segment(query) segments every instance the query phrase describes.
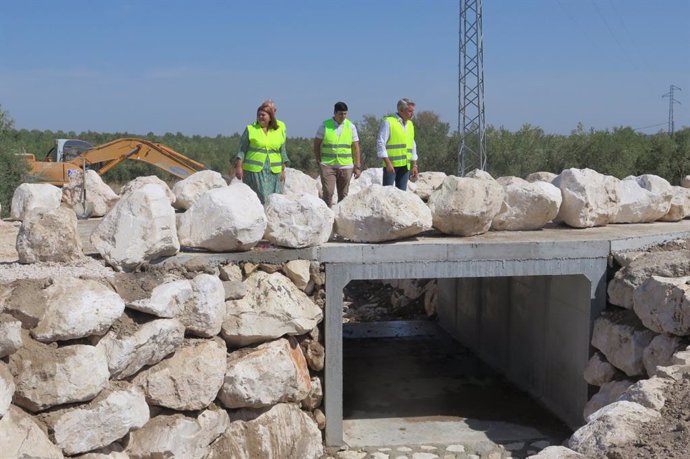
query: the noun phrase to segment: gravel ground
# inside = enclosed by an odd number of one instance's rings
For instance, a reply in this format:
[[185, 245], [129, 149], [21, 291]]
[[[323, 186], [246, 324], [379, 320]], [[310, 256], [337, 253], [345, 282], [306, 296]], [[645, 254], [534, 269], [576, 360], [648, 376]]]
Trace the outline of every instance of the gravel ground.
[[36, 279], [52, 277], [106, 278], [113, 275], [114, 271], [105, 265], [104, 261], [85, 256], [82, 260], [70, 264], [48, 263], [22, 264], [18, 263], [18, 255], [15, 248], [16, 239], [21, 222], [10, 222], [0, 221], [0, 282], [9, 282], [19, 279]]

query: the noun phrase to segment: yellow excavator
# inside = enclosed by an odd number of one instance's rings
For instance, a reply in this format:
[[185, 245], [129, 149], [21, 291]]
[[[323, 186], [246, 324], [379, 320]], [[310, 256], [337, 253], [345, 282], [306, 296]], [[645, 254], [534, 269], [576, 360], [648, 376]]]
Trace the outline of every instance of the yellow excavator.
[[126, 160], [137, 160], [146, 162], [180, 178], [185, 178], [196, 172], [207, 169], [204, 165], [181, 154], [162, 144], [135, 138], [121, 138], [99, 146], [94, 146], [82, 140], [70, 139], [57, 139], [54, 147], [41, 160], [37, 160], [34, 154], [20, 154], [27, 162], [29, 166], [29, 181], [46, 183], [61, 186], [69, 182], [69, 177], [78, 171], [85, 169], [94, 169], [100, 176]]

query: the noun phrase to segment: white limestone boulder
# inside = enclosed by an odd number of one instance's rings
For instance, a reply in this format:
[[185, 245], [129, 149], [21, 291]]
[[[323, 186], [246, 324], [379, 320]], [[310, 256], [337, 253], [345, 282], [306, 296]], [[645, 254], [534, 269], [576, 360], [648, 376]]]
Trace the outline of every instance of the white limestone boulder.
[[285, 458], [318, 459], [324, 456], [324, 450], [320, 432], [316, 424], [308, 415], [292, 404], [279, 404], [249, 420], [237, 420], [231, 423], [227, 430], [211, 445], [207, 459], [226, 459]]
[[250, 250], [263, 237], [267, 223], [264, 208], [255, 192], [248, 186], [238, 180], [234, 180], [229, 186], [213, 189], [201, 195], [193, 205], [179, 219], [178, 231], [182, 246], [202, 248], [217, 252]]
[[287, 277], [280, 273], [269, 274], [262, 271], [256, 271], [248, 277], [245, 283], [248, 293], [243, 298], [226, 302], [225, 317], [222, 324], [221, 335], [231, 347], [235, 347], [264, 342], [285, 335], [299, 335], [307, 333], [315, 327], [323, 318], [322, 310], [302, 291], [295, 286]]
[[635, 178], [618, 181], [618, 193], [619, 203], [616, 213], [609, 219], [609, 223], [643, 223], [655, 221], [665, 216], [668, 212], [670, 208], [672, 195], [668, 192], [660, 193], [650, 191], [642, 187]]
[[128, 302], [126, 307], [162, 318], [172, 318], [180, 316], [185, 310], [186, 306], [189, 302], [193, 301], [194, 293], [192, 282], [187, 279], [182, 279], [162, 283], [154, 287], [149, 298], [144, 298]]
[[218, 277], [203, 273], [190, 280], [185, 279], [167, 282], [157, 286], [152, 290], [151, 297], [133, 301], [127, 304], [128, 308], [144, 312], [164, 318], [178, 318], [185, 326], [188, 333], [203, 337], [213, 337], [219, 333], [225, 314], [225, 290], [222, 282]]
[[311, 389], [311, 380], [306, 361], [300, 347], [294, 338], [286, 339], [283, 338], [260, 345], [255, 348], [247, 348], [230, 353], [227, 357], [227, 367], [224, 380], [218, 398], [224, 407], [232, 409], [239, 408], [261, 408], [284, 402], [298, 403], [307, 397]]
[[308, 260], [291, 260], [285, 264], [283, 269], [286, 276], [294, 283], [296, 287], [303, 291], [306, 289], [311, 278], [310, 270], [311, 262]]
[[91, 236], [91, 242], [104, 259], [116, 270], [131, 270], [142, 264], [157, 260], [163, 257], [176, 255], [180, 248], [176, 228], [175, 213], [163, 189], [155, 184], [148, 184], [121, 198], [94, 230]]
[[528, 175], [525, 179], [529, 182], [535, 182], [539, 181], [551, 183], [558, 175], [551, 172], [542, 171], [538, 172], [535, 172]]
[[0, 360], [0, 418], [2, 418], [9, 410], [16, 387], [14, 383], [14, 379], [6, 364]]
[[414, 191], [422, 200], [426, 202], [434, 191], [440, 188], [447, 175], [443, 172], [420, 172], [415, 183], [416, 187]]
[[321, 406], [323, 399], [323, 389], [320, 377], [311, 377], [311, 389], [309, 393], [306, 398], [301, 401], [300, 406], [305, 409], [311, 411]]
[[630, 377], [646, 375], [642, 359], [644, 350], [656, 334], [643, 326], [631, 311], [622, 310], [602, 315], [595, 320], [592, 335], [592, 345], [600, 351], [610, 363]]
[[[502, 176], [495, 179], [497, 183], [504, 187], [515, 185], [526, 185], [530, 183], [526, 180], [516, 176]], [[485, 176], [484, 178], [489, 178]]]
[[380, 242], [401, 239], [415, 236], [430, 229], [432, 224], [431, 212], [424, 202], [415, 194], [402, 191], [392, 186], [372, 185], [355, 194], [350, 194], [334, 207], [335, 216], [335, 231], [344, 238], [354, 242]]
[[684, 187], [674, 186], [670, 188], [671, 202], [669, 210], [666, 215], [659, 219], [662, 221], [679, 221], [689, 216], [690, 216], [690, 189]]
[[312, 194], [286, 195], [274, 193], [267, 198], [265, 209], [267, 220], [267, 225], [264, 238], [275, 245], [292, 248], [299, 248], [315, 246], [327, 242], [331, 234], [335, 217], [333, 212], [322, 199]]
[[9, 458], [18, 458], [63, 459], [64, 457], [61, 450], [51, 442], [44, 430], [33, 418], [22, 410], [12, 405], [6, 415], [0, 419], [0, 442], [3, 456]]
[[584, 379], [588, 384], [596, 386], [602, 386], [612, 380], [616, 374], [616, 368], [608, 362], [604, 356], [600, 352], [595, 352], [590, 359], [585, 367], [584, 374]]
[[533, 230], [542, 228], [545, 224], [551, 221], [557, 216], [562, 200], [560, 189], [550, 183], [543, 181], [536, 181], [532, 183], [524, 181], [526, 183], [513, 183], [503, 184], [505, 196], [499, 213], [492, 219], [491, 230]]
[[492, 221], [499, 212], [503, 203], [505, 194], [501, 185], [489, 176], [481, 175], [477, 177], [463, 177], [447, 176], [441, 187], [434, 191], [429, 198], [429, 205], [433, 218], [433, 226], [446, 235], [469, 236], [485, 233], [490, 229]]
[[644, 188], [652, 192], [660, 194], [667, 193], [671, 188], [670, 183], [665, 179], [659, 176], [652, 174], [646, 174], [635, 177], [635, 179], [639, 185]]
[[686, 188], [690, 188], [690, 175], [687, 175], [683, 177], [680, 182], [680, 186]]
[[635, 289], [633, 295], [633, 309], [644, 325], [655, 332], [683, 336], [690, 335], [690, 276], [675, 278], [669, 278], [658, 276], [652, 276]]
[[578, 453], [564, 446], [549, 446], [535, 454], [526, 457], [528, 459], [588, 459], [583, 455]]
[[590, 169], [578, 169], [572, 168], [563, 170], [557, 179], [560, 187], [563, 199], [558, 216], [559, 220], [572, 227], [582, 228], [607, 225], [618, 210], [618, 184], [619, 180], [614, 177], [604, 175]]
[[39, 184], [23, 183], [16, 188], [13, 194], [11, 203], [10, 220], [23, 220], [29, 211], [37, 208], [54, 209], [59, 209], [62, 195], [61, 189], [53, 185], [47, 184]]
[[9, 357], [9, 368], [15, 379], [16, 389], [14, 399], [14, 403], [33, 412], [64, 404], [88, 401], [96, 397], [108, 384], [109, 375], [106, 356], [102, 349], [91, 346], [78, 344], [58, 348], [31, 341]]
[[227, 184], [220, 173], [212, 170], [204, 170], [195, 173], [178, 182], [173, 185], [172, 191], [176, 198], [173, 204], [176, 208], [184, 210], [189, 209], [204, 192], [214, 189], [226, 187]]
[[219, 267], [219, 276], [222, 281], [242, 281], [243, 277], [241, 268], [235, 263], [231, 263]]
[[628, 388], [618, 399], [622, 401], [628, 401], [638, 403], [647, 408], [659, 411], [664, 407], [670, 386], [674, 380], [670, 379], [657, 377], [651, 377], [653, 378], [640, 380]]
[[216, 397], [223, 383], [226, 367], [226, 345], [220, 338], [210, 340], [189, 340], [179, 347], [171, 357], [141, 372], [134, 378], [133, 383], [143, 389], [148, 403], [159, 406], [181, 411], [199, 410], [208, 407]]
[[300, 170], [289, 167], [285, 169], [285, 179], [283, 191], [283, 194], [300, 196], [307, 194], [318, 197], [320, 194], [319, 190], [320, 180], [312, 178]]
[[593, 395], [589, 401], [585, 405], [583, 412], [583, 417], [587, 420], [591, 414], [603, 407], [608, 405], [618, 400], [621, 395], [630, 387], [635, 383], [631, 380], [623, 379], [625, 380], [611, 381], [602, 385], [597, 393]]
[[645, 423], [652, 422], [660, 418], [660, 414], [656, 411], [646, 408], [640, 404], [627, 401], [618, 401], [599, 410], [592, 414], [588, 423], [577, 430], [569, 439], [568, 446], [572, 449], [588, 457], [605, 457], [608, 450], [616, 446], [622, 446], [637, 439], [638, 431]]
[[43, 421], [50, 427], [52, 440], [68, 455], [74, 455], [104, 447], [120, 439], [132, 430], [143, 427], [149, 419], [149, 409], [142, 390], [123, 383], [119, 383], [106, 389], [95, 399], [87, 404], [76, 407], [59, 410], [43, 417]]
[[22, 325], [20, 321], [8, 314], [0, 313], [0, 358], [5, 357], [17, 351], [22, 345], [22, 338], [21, 333]]
[[35, 208], [25, 213], [16, 240], [16, 247], [19, 263], [49, 262], [68, 263], [77, 261], [83, 258], [81, 242], [77, 228], [77, 219], [74, 212], [64, 207], [52, 208], [54, 209], [40, 208]]
[[684, 348], [684, 343], [682, 338], [675, 336], [662, 334], [654, 337], [650, 343], [645, 349], [643, 353], [643, 363], [647, 373], [650, 377], [656, 375], [659, 367], [671, 365], [673, 354]]
[[[359, 178], [355, 178], [353, 174], [349, 185], [348, 195], [353, 195], [372, 185], [383, 185], [383, 172], [381, 167], [376, 168], [369, 168], [362, 171]], [[337, 202], [337, 189], [334, 192], [334, 201]], [[319, 181], [319, 187], [321, 187], [320, 179]]]
[[162, 188], [169, 200], [171, 205], [174, 204], [176, 197], [166, 182], [154, 175], [149, 176], [140, 176], [124, 184], [120, 190], [120, 196], [121, 198], [142, 187], [145, 185], [152, 184], [156, 185]]
[[690, 276], [690, 252], [686, 250], [671, 250], [645, 253], [631, 261], [628, 265], [617, 271], [607, 288], [608, 301], [612, 304], [629, 309], [633, 309], [633, 293], [636, 288], [653, 275], [665, 277], [675, 277]]
[[180, 318], [186, 329], [187, 333], [197, 336], [211, 338], [219, 333], [226, 314], [225, 297], [225, 290], [222, 281], [216, 276], [204, 273], [194, 276], [191, 282], [193, 295], [191, 300], [186, 303], [184, 311]]
[[[70, 175], [68, 183], [62, 187], [62, 202], [72, 209], [79, 205], [83, 205], [90, 210], [90, 217], [102, 217], [112, 208], [120, 197], [103, 181], [101, 177], [95, 170], [87, 169], [84, 185], [84, 175], [81, 170], [75, 171], [77, 173]], [[85, 202], [82, 202], [82, 196], [85, 196]], [[82, 194], [85, 184], [86, 192]]]
[[479, 179], [484, 180], [493, 181], [495, 180], [491, 174], [483, 170], [479, 169], [474, 169], [465, 175], [465, 177]]
[[146, 366], [155, 365], [167, 356], [171, 354], [183, 343], [185, 327], [178, 319], [158, 319], [137, 326], [132, 320], [125, 317], [120, 322], [127, 321], [127, 325], [117, 325], [98, 342], [97, 347], [103, 348], [106, 355], [111, 378], [118, 379], [123, 379], [133, 375]]
[[171, 415], [160, 415], [152, 418], [140, 429], [131, 432], [125, 452], [131, 459], [164, 458], [202, 459], [207, 457], [209, 451], [208, 446], [216, 440], [230, 425], [230, 420], [228, 414], [225, 410], [209, 410], [204, 411], [196, 417], [183, 415], [179, 413]]
[[119, 295], [103, 284], [94, 280], [82, 279], [71, 277], [59, 277], [54, 280], [52, 285], [45, 289], [45, 311], [35, 328], [31, 330], [32, 336], [37, 340], [43, 342], [63, 341], [96, 335], [100, 336], [106, 333], [115, 320], [124, 312], [125, 304]]

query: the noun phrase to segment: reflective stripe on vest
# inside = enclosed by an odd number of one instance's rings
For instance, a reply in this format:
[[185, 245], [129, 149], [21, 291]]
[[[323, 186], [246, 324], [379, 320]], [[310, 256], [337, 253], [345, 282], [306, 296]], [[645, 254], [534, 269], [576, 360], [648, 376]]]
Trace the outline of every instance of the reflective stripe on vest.
[[324, 136], [320, 147], [321, 155], [321, 160], [324, 164], [334, 166], [344, 166], [353, 164], [351, 144], [352, 146], [352, 130], [350, 121], [346, 118], [341, 126], [339, 135], [338, 136], [337, 127], [335, 122], [332, 118], [324, 121]]
[[[411, 120], [408, 120], [404, 128], [400, 118], [396, 116], [388, 116], [383, 118], [388, 121], [390, 133], [386, 146], [388, 157], [394, 167], [406, 166], [409, 170], [414, 144], [414, 126]], [[385, 168], [385, 161], [383, 165]]]
[[260, 172], [263, 168], [266, 161], [268, 159], [271, 172], [276, 174], [282, 172], [282, 166], [281, 147], [284, 141], [284, 129], [280, 129], [274, 130], [269, 128], [265, 133], [258, 123], [247, 126], [249, 141], [249, 147], [244, 159], [242, 169], [251, 172]]

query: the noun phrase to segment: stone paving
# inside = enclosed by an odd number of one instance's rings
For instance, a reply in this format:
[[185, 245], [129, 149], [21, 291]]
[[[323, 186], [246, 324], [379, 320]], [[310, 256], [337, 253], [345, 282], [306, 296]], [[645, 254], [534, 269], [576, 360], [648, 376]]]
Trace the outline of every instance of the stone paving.
[[346, 447], [340, 448], [327, 448], [323, 459], [523, 459], [535, 454], [547, 447], [553, 445], [558, 445], [562, 442], [557, 440], [549, 441], [544, 439], [533, 441], [520, 441], [502, 445], [491, 442], [485, 442], [471, 446], [459, 444], [439, 445], [435, 444], [385, 447], [371, 447], [351, 449]]

